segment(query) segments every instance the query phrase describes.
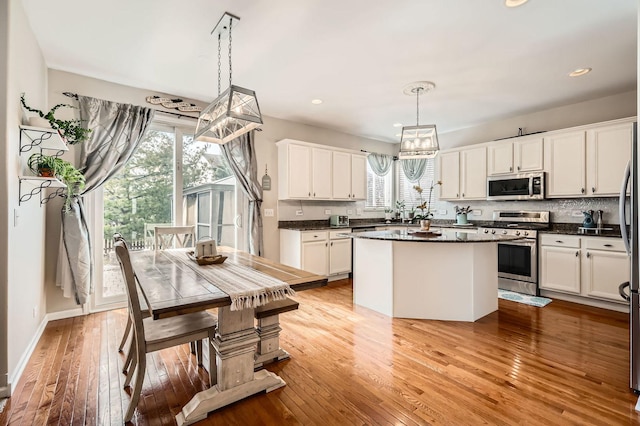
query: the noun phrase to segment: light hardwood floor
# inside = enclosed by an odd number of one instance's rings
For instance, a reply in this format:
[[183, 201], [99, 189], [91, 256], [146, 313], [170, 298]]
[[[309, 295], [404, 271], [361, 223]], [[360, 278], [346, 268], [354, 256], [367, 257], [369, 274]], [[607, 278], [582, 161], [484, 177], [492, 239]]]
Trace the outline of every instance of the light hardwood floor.
[[[474, 323], [392, 319], [352, 304], [351, 282], [346, 279], [323, 288], [298, 293], [299, 310], [282, 314], [282, 345], [291, 353], [292, 359], [267, 367], [288, 382], [285, 387], [268, 394], [256, 395], [213, 413], [200, 424], [223, 425], [359, 425], [386, 424], [403, 425], [442, 424], [461, 425], [562, 424], [597, 425], [640, 424], [640, 416], [633, 410], [637, 397], [628, 389], [628, 315], [559, 301], [540, 309], [500, 299], [500, 310]], [[121, 389], [123, 356], [116, 351], [126, 318], [124, 309], [49, 323], [22, 378], [0, 417], [0, 424], [25, 425], [120, 424], [129, 395]], [[197, 368], [186, 346], [149, 355], [148, 371], [134, 423], [142, 425], [174, 424], [174, 416], [196, 391], [208, 387], [207, 372]]]

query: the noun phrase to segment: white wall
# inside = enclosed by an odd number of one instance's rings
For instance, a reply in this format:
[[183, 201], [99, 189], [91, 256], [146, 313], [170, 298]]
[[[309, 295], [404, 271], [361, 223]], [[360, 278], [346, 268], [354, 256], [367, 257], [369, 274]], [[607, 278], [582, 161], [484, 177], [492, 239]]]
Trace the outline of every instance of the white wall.
[[550, 109], [498, 120], [473, 127], [456, 131], [439, 134], [441, 149], [446, 149], [473, 144], [487, 142], [502, 138], [517, 136], [519, 128], [523, 128], [525, 133], [556, 130], [610, 120], [635, 116], [637, 111], [637, 91], [634, 90], [588, 101], [562, 106]]
[[[2, 262], [7, 261], [8, 293], [8, 370], [10, 382], [14, 382], [24, 364], [29, 347], [33, 344], [46, 309], [46, 303], [43, 290], [44, 274], [44, 227], [45, 209], [40, 207], [39, 198], [35, 197], [29, 201], [18, 205], [19, 189], [18, 175], [24, 174], [24, 164], [29, 155], [35, 151], [19, 156], [19, 126], [23, 119], [23, 111], [19, 102], [20, 94], [24, 92], [29, 105], [43, 109], [47, 108], [47, 80], [45, 63], [39, 47], [31, 30], [20, 0], [9, 0], [8, 5], [8, 62], [6, 104], [6, 126], [5, 167], [7, 187], [6, 200], [0, 219], [3, 226], [8, 226], [6, 238], [1, 240], [8, 243], [8, 253], [2, 257]], [[14, 214], [18, 216], [17, 224], [13, 222]]]
[[[8, 382], [8, 352], [7, 319], [8, 301], [7, 293], [8, 275], [8, 223], [7, 218], [8, 206], [4, 205], [0, 210], [0, 398], [9, 395]], [[8, 83], [8, 35], [9, 13], [8, 2], [0, 2], [0, 138], [7, 140], [7, 119], [6, 114], [8, 99], [7, 93]], [[7, 165], [8, 153], [8, 143], [0, 144], [0, 158], [4, 160], [0, 162], [0, 168], [5, 171], [0, 173], [0, 200], [8, 200], [8, 169]]]

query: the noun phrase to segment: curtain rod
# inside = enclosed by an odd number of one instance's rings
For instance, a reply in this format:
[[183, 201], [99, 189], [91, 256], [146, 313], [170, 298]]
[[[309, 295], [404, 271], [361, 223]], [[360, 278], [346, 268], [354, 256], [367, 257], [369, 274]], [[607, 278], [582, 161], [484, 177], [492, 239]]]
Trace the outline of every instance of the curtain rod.
[[[196, 120], [199, 118], [191, 115], [182, 114], [174, 112], [158, 110], [155, 111], [165, 114], [168, 114], [180, 117], [181, 118], [190, 118]], [[78, 94], [70, 92], [63, 92], [63, 95], [75, 99], [75, 100], [79, 100]]]
[[[167, 114], [176, 116], [180, 118], [189, 118], [194, 120], [198, 120], [198, 117], [193, 116], [169, 111], [157, 110], [156, 108], [156, 111], [163, 114]], [[70, 92], [63, 92], [63, 95], [72, 98], [76, 100], [79, 100], [78, 94]], [[260, 132], [263, 129], [257, 128], [253, 130], [255, 130]]]
[[394, 161], [398, 160], [398, 157], [394, 155], [392, 156], [388, 154], [384, 154], [373, 152], [368, 151], [363, 149], [362, 149], [359, 151], [366, 153], [375, 154], [380, 155], [391, 156], [393, 160]]

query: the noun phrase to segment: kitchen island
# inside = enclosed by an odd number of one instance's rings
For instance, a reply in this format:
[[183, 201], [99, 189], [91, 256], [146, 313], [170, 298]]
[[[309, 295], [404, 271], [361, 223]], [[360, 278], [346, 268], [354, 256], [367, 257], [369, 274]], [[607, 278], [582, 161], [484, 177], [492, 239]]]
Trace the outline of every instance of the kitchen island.
[[443, 231], [428, 233], [401, 231], [376, 231], [347, 234], [353, 239], [353, 287], [354, 303], [392, 317], [464, 321], [475, 321], [498, 309], [498, 271], [497, 242], [517, 239], [521, 237]]

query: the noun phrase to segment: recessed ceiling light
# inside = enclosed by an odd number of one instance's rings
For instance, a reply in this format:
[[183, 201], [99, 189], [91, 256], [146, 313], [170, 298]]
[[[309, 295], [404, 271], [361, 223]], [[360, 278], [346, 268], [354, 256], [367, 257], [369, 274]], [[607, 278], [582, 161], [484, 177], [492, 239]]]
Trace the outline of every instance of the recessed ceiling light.
[[592, 68], [580, 68], [575, 70], [570, 73], [569, 74], [570, 77], [576, 77], [584, 75], [592, 71]]
[[512, 8], [520, 6], [527, 2], [529, 0], [505, 0], [505, 6], [508, 7]]
[[312, 104], [317, 105], [321, 104], [324, 102], [320, 99], [313, 99], [311, 102]]
[[402, 123], [395, 123], [394, 122], [393, 127], [402, 127]]

